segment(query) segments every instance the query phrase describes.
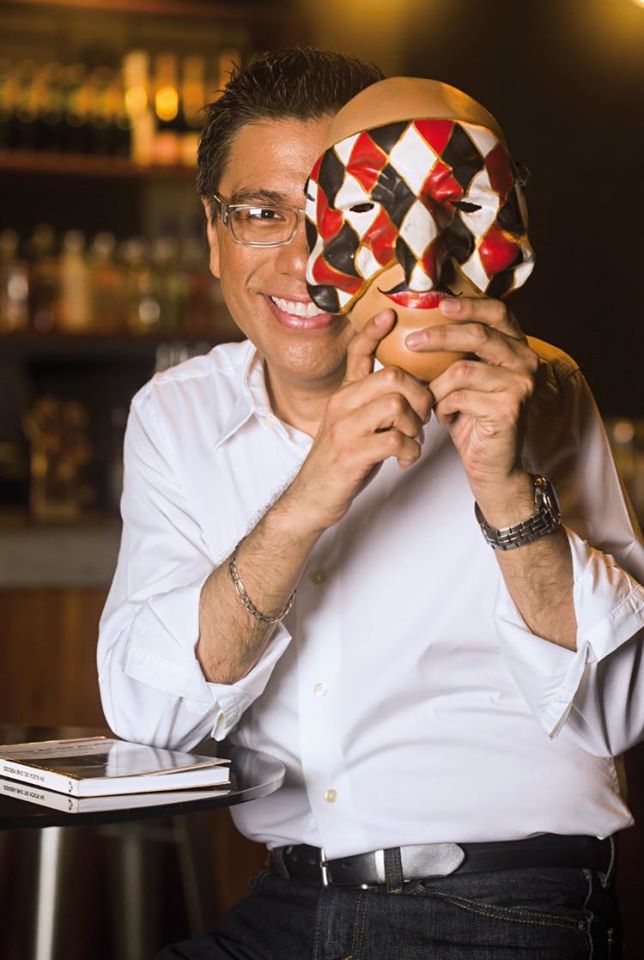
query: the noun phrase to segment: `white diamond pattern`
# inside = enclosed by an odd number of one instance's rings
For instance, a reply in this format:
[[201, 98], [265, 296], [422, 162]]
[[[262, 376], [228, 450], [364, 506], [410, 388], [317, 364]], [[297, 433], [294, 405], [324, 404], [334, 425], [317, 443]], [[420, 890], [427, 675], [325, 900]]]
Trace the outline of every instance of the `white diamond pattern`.
[[351, 153], [355, 144], [361, 133], [357, 133], [335, 144], [334, 150], [345, 168], [348, 166]]
[[421, 258], [427, 246], [438, 235], [438, 229], [434, 220], [425, 206], [417, 200], [408, 211], [400, 227], [400, 234], [415, 255], [417, 259]]
[[475, 249], [469, 259], [459, 266], [461, 270], [472, 282], [477, 287], [482, 291], [486, 290], [489, 283], [489, 279], [485, 271], [479, 255], [478, 249]]
[[439, 157], [411, 124], [402, 135], [391, 151], [389, 158], [390, 162], [415, 194], [419, 196], [424, 183]]
[[484, 127], [463, 122], [461, 125], [475, 144], [484, 158], [488, 153], [498, 145], [499, 141], [498, 137], [490, 130]]
[[365, 246], [361, 246], [358, 251], [355, 258], [355, 267], [360, 276], [367, 279], [375, 275], [381, 268], [381, 266], [369, 248]]

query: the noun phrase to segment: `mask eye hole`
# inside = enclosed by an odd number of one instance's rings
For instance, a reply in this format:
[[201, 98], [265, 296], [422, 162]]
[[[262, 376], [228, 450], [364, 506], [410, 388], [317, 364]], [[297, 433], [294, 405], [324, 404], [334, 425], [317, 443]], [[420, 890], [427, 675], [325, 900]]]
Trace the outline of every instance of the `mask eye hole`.
[[473, 213], [481, 209], [480, 205], [465, 201], [455, 201], [452, 205], [459, 210], [465, 213]]
[[349, 208], [351, 213], [364, 213], [369, 212], [373, 210], [375, 206], [373, 202], [364, 202], [353, 205]]

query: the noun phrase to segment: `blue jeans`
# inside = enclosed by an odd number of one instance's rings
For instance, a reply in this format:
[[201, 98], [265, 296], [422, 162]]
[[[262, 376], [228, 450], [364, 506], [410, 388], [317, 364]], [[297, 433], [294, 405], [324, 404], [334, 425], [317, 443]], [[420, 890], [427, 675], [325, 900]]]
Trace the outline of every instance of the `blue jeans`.
[[401, 893], [389, 893], [383, 888], [360, 889], [317, 884], [280, 878], [263, 871], [252, 883], [250, 892], [209, 935], [170, 946], [159, 953], [157, 960], [365, 960], [599, 960], [618, 960], [621, 956], [620, 927], [615, 898], [603, 875], [580, 869], [558, 868], [554, 869], [528, 869], [465, 874], [405, 883]]

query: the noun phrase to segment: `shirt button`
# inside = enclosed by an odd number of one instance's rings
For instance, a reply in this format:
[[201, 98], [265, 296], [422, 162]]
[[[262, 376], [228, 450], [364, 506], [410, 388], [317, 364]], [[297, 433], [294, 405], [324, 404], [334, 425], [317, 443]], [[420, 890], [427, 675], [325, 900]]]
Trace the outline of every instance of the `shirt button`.
[[327, 685], [323, 682], [318, 682], [314, 685], [313, 690], [316, 696], [320, 697], [324, 696], [327, 692]]
[[329, 803], [335, 803], [337, 798], [337, 793], [335, 789], [331, 788], [332, 789], [327, 789], [324, 793], [324, 800]]
[[327, 573], [323, 570], [317, 570], [310, 573], [309, 577], [311, 582], [317, 585], [323, 584], [327, 579]]

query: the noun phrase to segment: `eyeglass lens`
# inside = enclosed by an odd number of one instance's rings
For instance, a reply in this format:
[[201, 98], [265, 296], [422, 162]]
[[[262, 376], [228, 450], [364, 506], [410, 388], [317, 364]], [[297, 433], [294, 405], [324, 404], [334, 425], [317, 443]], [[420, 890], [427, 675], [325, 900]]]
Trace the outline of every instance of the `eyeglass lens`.
[[297, 211], [293, 208], [282, 206], [276, 206], [234, 205], [229, 207], [229, 220], [231, 229], [236, 239], [245, 243], [268, 244], [278, 243], [290, 240], [297, 226]]

